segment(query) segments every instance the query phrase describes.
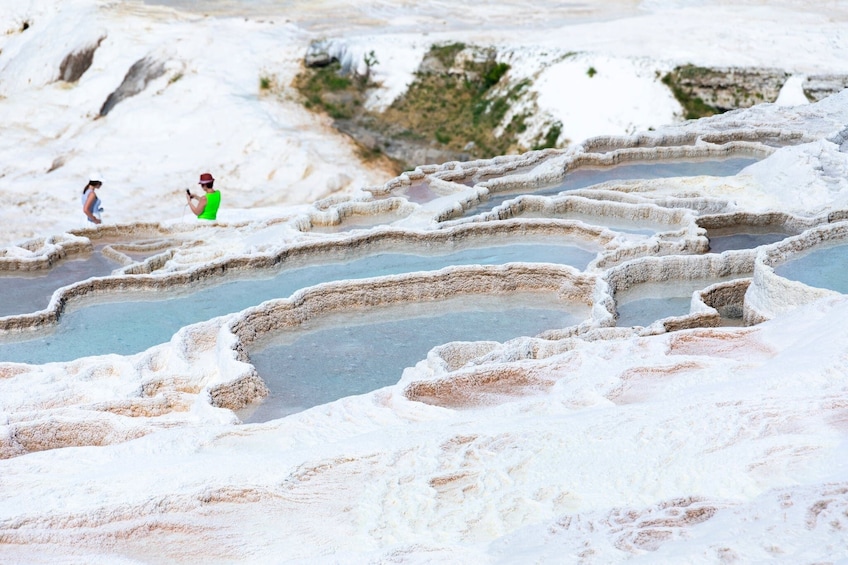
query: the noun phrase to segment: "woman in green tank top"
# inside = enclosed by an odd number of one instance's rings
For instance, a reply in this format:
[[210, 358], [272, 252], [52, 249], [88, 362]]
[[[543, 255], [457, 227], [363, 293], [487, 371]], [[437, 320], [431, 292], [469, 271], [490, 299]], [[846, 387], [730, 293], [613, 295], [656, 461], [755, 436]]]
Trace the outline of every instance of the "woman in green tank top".
[[201, 173], [199, 183], [205, 192], [203, 196], [195, 196], [188, 189], [186, 196], [188, 204], [192, 211], [199, 219], [210, 220], [215, 220], [220, 204], [221, 196], [220, 191], [214, 190], [213, 185], [215, 180], [210, 173]]

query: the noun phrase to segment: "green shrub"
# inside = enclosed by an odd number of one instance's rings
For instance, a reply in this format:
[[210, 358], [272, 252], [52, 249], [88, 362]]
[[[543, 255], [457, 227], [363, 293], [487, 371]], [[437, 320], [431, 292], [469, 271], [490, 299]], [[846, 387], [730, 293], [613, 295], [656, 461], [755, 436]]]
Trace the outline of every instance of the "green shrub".
[[555, 121], [548, 130], [542, 142], [533, 148], [537, 150], [557, 147], [556, 146], [557, 142], [562, 132], [562, 123], [559, 121]]
[[510, 68], [509, 64], [503, 63], [500, 63], [493, 65], [486, 70], [483, 76], [484, 89], [488, 89], [497, 84]]
[[709, 105], [702, 99], [683, 87], [681, 82], [705, 76], [712, 70], [692, 65], [686, 65], [666, 74], [660, 81], [670, 88], [675, 99], [679, 102], [683, 109], [685, 119], [696, 119], [721, 113], [723, 112], [719, 108]]
[[[507, 82], [503, 79], [511, 67], [507, 63], [495, 63], [494, 50], [490, 48], [476, 53], [461, 65], [456, 64], [457, 55], [467, 47], [464, 43], [456, 42], [432, 46], [426, 57], [438, 60], [447, 70], [461, 66], [461, 73], [433, 72], [418, 72], [404, 94], [399, 97], [385, 110], [378, 113], [367, 110], [364, 104], [370, 83], [361, 77], [342, 75], [340, 64], [334, 63], [325, 67], [304, 69], [295, 79], [294, 86], [303, 95], [304, 105], [315, 110], [322, 110], [334, 119], [351, 120], [360, 128], [371, 131], [386, 144], [385, 153], [391, 155], [392, 140], [429, 145], [435, 140], [446, 151], [471, 152], [475, 158], [493, 157], [528, 149], [518, 144], [517, 136], [527, 128], [528, 113], [514, 115], [504, 124], [514, 103], [522, 98], [531, 82], [528, 78], [508, 88], [492, 88]], [[372, 66], [378, 64], [373, 56]]]
[[454, 62], [457, 54], [466, 48], [466, 44], [459, 42], [431, 46], [429, 54], [437, 58], [446, 68], [450, 68]]

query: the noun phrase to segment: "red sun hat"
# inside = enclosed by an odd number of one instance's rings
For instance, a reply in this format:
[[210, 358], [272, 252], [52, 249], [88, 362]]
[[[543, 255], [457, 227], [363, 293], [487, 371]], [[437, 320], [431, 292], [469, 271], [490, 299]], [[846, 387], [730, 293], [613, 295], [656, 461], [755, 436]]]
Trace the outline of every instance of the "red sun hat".
[[213, 182], [215, 180], [211, 174], [209, 173], [204, 173], [200, 175], [200, 180], [197, 184], [205, 184]]

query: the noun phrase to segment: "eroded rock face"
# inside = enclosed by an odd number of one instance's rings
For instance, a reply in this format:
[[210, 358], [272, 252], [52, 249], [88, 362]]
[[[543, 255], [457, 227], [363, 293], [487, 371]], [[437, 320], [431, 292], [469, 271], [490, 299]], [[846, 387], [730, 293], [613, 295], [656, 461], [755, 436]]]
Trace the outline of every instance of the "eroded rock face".
[[848, 75], [826, 74], [828, 75], [812, 75], [807, 77], [802, 87], [805, 95], [811, 102], [816, 102], [828, 97], [839, 92], [848, 87]]
[[[705, 104], [715, 109], [718, 113], [741, 108], [747, 108], [759, 103], [775, 101], [789, 74], [781, 69], [753, 68], [712, 68], [684, 65], [674, 69], [664, 80], [672, 89], [678, 89], [691, 98], [698, 98]], [[681, 93], [675, 92], [679, 100]]]
[[313, 68], [318, 68], [327, 66], [334, 62], [338, 61], [337, 57], [331, 53], [331, 43], [325, 40], [311, 42], [304, 58], [304, 63], [306, 67]]
[[383, 152], [391, 158], [404, 163], [441, 163], [453, 161], [468, 161], [472, 159], [471, 153], [452, 151], [444, 148], [435, 143], [424, 143], [417, 139], [405, 137], [398, 131], [392, 131], [384, 132], [375, 127], [371, 128], [368, 122], [361, 123], [354, 120], [336, 120], [335, 125], [338, 130], [350, 136], [367, 149], [374, 152]]
[[77, 51], [72, 52], [67, 55], [60, 64], [59, 75], [59, 80], [70, 83], [77, 82], [90, 67], [92, 63], [94, 54], [97, 49], [106, 37], [100, 37], [95, 43]]
[[150, 82], [163, 75], [166, 71], [164, 63], [148, 57], [139, 60], [132, 65], [125, 76], [120, 86], [108, 96], [100, 110], [99, 115], [106, 116], [118, 103], [143, 91]]

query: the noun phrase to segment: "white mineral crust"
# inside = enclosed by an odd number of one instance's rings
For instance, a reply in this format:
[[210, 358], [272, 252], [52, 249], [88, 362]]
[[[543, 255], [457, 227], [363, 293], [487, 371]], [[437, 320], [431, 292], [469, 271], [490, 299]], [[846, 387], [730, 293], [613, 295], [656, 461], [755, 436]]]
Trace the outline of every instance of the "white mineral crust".
[[[234, 357], [238, 312], [187, 327], [162, 344], [132, 356], [106, 355], [40, 365], [0, 362], [0, 563], [299, 563], [756, 562], [847, 562], [848, 550], [848, 299], [828, 292], [813, 302], [803, 288], [779, 304], [767, 271], [756, 271], [748, 293], [763, 322], [753, 326], [660, 331], [605, 327], [610, 312], [596, 303], [581, 336], [446, 346], [397, 375], [397, 384], [260, 424], [245, 424], [211, 397], [259, 390], [247, 364]], [[582, 143], [597, 136], [727, 136], [729, 141], [765, 135], [794, 140], [732, 177], [644, 181], [621, 189], [615, 209], [654, 210], [663, 199], [685, 199], [730, 213], [785, 213], [798, 225], [848, 207], [848, 90], [814, 104], [799, 104], [798, 81], [807, 74], [848, 73], [845, 51], [848, 8], [844, 2], [609, 1], [592, 8], [545, 0], [528, 11], [528, 3], [298, 2], [287, 13], [259, 1], [247, 13], [231, 3], [162, 2], [177, 8], [130, 2], [68, 0], [0, 0], [0, 185], [4, 260], [35, 261], [80, 239], [63, 233], [84, 226], [78, 198], [90, 169], [104, 172], [105, 224], [157, 223], [180, 247], [162, 268], [162, 275], [178, 275], [217, 261], [270, 252], [314, 237], [300, 228], [373, 212], [417, 233], [431, 229], [435, 213], [478, 195], [473, 189], [441, 195], [428, 205], [368, 208], [363, 187], [383, 187], [392, 173], [362, 164], [352, 143], [299, 103], [289, 85], [311, 39], [337, 37], [352, 54], [376, 50], [383, 89], [372, 102], [378, 108], [402, 90], [429, 44], [444, 40], [499, 44], [517, 72], [534, 78], [541, 110], [561, 120], [570, 146], [534, 171], [552, 175], [550, 163], [579, 154]], [[794, 76], [777, 102], [684, 124], [648, 69], [688, 64], [780, 67]], [[224, 201], [217, 227], [190, 223], [181, 194], [206, 170], [219, 178]], [[165, 74], [100, 118], [97, 112], [134, 62], [149, 56], [165, 61]], [[55, 81], [63, 57], [102, 39], [91, 68], [74, 85]], [[624, 252], [671, 243], [618, 237], [598, 231], [598, 243]], [[718, 267], [754, 265], [753, 253], [709, 258]], [[696, 246], [689, 212], [667, 220]], [[793, 250], [778, 244], [756, 254], [757, 263]], [[260, 94], [261, 76], [274, 79], [278, 92]], [[600, 283], [582, 288], [594, 300], [607, 291]], [[252, 312], [258, 315], [289, 307], [276, 301]], [[844, 221], [816, 229], [841, 235]], [[579, 70], [590, 64], [599, 72], [592, 80]], [[580, 56], [540, 66], [574, 50]]]

